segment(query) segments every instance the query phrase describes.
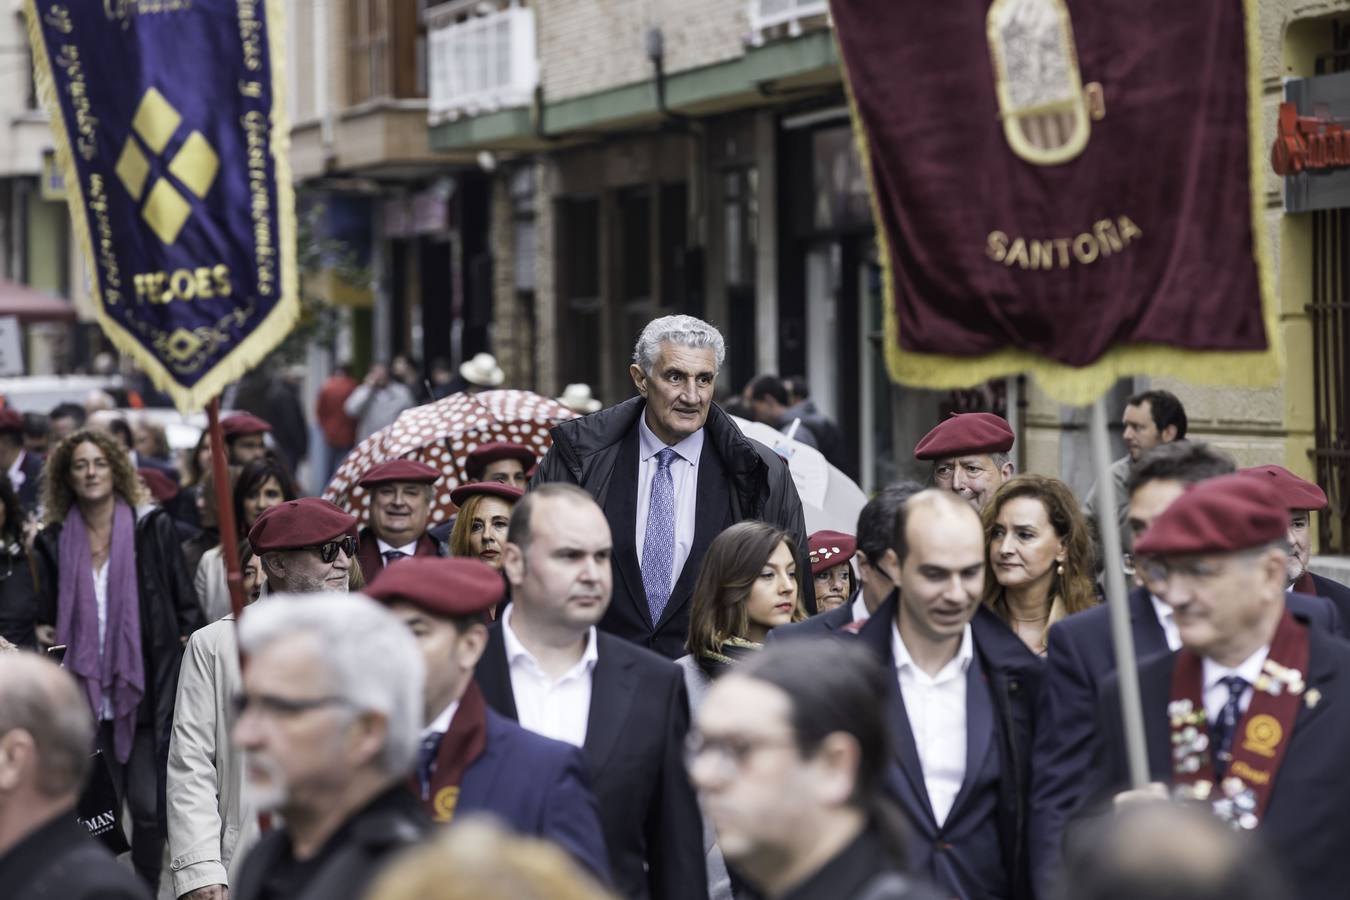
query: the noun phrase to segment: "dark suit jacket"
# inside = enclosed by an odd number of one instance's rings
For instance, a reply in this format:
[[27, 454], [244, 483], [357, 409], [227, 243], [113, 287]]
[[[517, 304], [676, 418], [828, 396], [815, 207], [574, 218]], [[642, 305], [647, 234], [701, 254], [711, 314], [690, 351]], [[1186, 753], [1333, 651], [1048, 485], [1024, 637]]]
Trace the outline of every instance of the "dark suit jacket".
[[1344, 625], [1350, 629], [1350, 588], [1333, 580], [1310, 572], [1316, 595], [1330, 600], [1335, 607]]
[[30, 452], [25, 451], [25, 456], [19, 467], [25, 477], [23, 485], [16, 491], [18, 499], [25, 513], [35, 511], [40, 501], [44, 461], [42, 457]]
[[[357, 554], [357, 559], [362, 571], [363, 576], [367, 582], [373, 581], [384, 568], [384, 559], [380, 554], [376, 537], [372, 529], [368, 526], [360, 530]], [[443, 544], [437, 541], [428, 534], [424, 533], [417, 543], [415, 556], [447, 556], [448, 551]]]
[[857, 596], [856, 592], [846, 603], [827, 612], [814, 615], [799, 622], [787, 624], [771, 630], [768, 636], [768, 642], [797, 639], [825, 637], [833, 635], [853, 622], [852, 605]]
[[[1034, 700], [1040, 688], [1042, 661], [990, 610], [982, 605], [971, 622], [975, 653], [989, 688], [992, 709], [971, 702], [967, 710], [968, 759], [982, 759], [996, 734], [999, 738], [999, 799], [996, 818], [1006, 879], [1013, 898], [1031, 898], [1026, 836], [1030, 774], [1029, 768], [1034, 720]], [[966, 782], [942, 826], [938, 826], [930, 806], [919, 757], [897, 678], [892, 675], [887, 703], [893, 741], [902, 778], [897, 779], [898, 799], [917, 837], [910, 862], [915, 871], [932, 879], [936, 853], [949, 853], [962, 871], [977, 871], [989, 861], [972, 857], [961, 841], [962, 835], [981, 823], [970, 821], [970, 789], [976, 766], [967, 765]], [[861, 629], [857, 639], [870, 648], [895, 673], [892, 639], [899, 594], [893, 592]], [[959, 885], [938, 882], [945, 892], [958, 893]]]
[[[613, 536], [613, 597], [600, 628], [675, 660], [686, 653], [692, 590], [709, 544], [727, 526], [746, 519], [761, 519], [783, 529], [796, 540], [803, 560], [806, 556], [806, 532], [800, 499], [786, 463], [772, 450], [746, 437], [720, 408], [712, 404], [704, 429], [704, 443], [699, 462], [694, 535], [690, 552], [657, 623], [652, 623], [636, 551], [636, 520], [640, 446], [638, 420], [646, 406], [640, 396], [590, 415], [561, 423], [550, 432], [555, 442], [540, 463], [531, 486], [554, 481], [571, 481], [589, 492], [604, 511]], [[813, 579], [807, 579], [804, 605], [814, 611]]]
[[[705, 900], [707, 891], [701, 815], [681, 757], [689, 722], [688, 702], [681, 670], [670, 662], [614, 636], [597, 631], [598, 660], [593, 672], [590, 711], [584, 749], [617, 891], [622, 897], [658, 900]], [[513, 721], [518, 718], [500, 621], [490, 629], [489, 640], [475, 677], [490, 707]]]
[[[1350, 753], [1350, 645], [1316, 628], [1311, 628], [1307, 687], [1320, 691], [1320, 701], [1312, 708], [1301, 704], [1287, 750], [1273, 787], [1269, 805], [1258, 833], [1269, 845], [1301, 899], [1316, 900], [1345, 896], [1350, 879], [1350, 826], [1345, 815], [1350, 806], [1350, 778], [1345, 777], [1345, 761]], [[1114, 673], [1105, 680], [1098, 711], [1086, 813], [1110, 802], [1110, 797], [1129, 786], [1128, 765], [1125, 757], [1118, 680]], [[1139, 673], [1150, 779], [1170, 785], [1172, 780], [1168, 707], [1176, 655], [1166, 654], [1141, 662]]]
[[[1090, 760], [1101, 684], [1116, 668], [1109, 607], [1104, 604], [1065, 618], [1051, 627], [1048, 638], [1047, 667], [1038, 706], [1038, 723], [1034, 751], [1031, 809], [1031, 850], [1034, 881], [1039, 893], [1045, 894], [1049, 889], [1059, 862], [1065, 825], [1081, 802]], [[1142, 660], [1170, 651], [1146, 588], [1132, 590], [1128, 598], [1136, 658]], [[1286, 596], [1289, 609], [1323, 631], [1340, 635], [1343, 623], [1334, 606], [1324, 599], [1293, 593]]]
[[0, 858], [0, 893], [9, 900], [150, 900], [150, 892], [131, 869], [120, 864], [77, 820], [76, 811], [72, 808], [29, 834]]
[[597, 806], [581, 751], [571, 745], [532, 733], [489, 708], [487, 714], [487, 739], [483, 753], [464, 771], [455, 816], [478, 812], [492, 813], [517, 833], [536, 836], [556, 843], [606, 884], [611, 881], [611, 871]]

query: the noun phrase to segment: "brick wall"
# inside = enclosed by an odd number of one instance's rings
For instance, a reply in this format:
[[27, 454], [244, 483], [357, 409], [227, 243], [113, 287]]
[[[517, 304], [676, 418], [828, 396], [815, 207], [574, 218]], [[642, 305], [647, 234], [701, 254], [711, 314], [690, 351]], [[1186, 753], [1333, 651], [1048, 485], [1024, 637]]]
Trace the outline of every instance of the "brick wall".
[[654, 70], [646, 55], [645, 35], [649, 28], [659, 26], [664, 33], [666, 72], [676, 72], [743, 56], [743, 39], [748, 30], [748, 0], [538, 0], [535, 4], [542, 78], [549, 100], [564, 99], [650, 79]]

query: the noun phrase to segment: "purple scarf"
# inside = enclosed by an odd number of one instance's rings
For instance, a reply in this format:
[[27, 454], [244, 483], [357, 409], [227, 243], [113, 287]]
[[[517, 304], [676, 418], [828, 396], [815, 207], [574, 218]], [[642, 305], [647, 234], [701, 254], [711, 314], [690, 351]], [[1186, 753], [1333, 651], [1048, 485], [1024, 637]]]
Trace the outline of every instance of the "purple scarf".
[[101, 718], [104, 697], [110, 701], [114, 719], [114, 749], [117, 759], [124, 764], [130, 756], [135, 734], [137, 709], [145, 691], [139, 600], [136, 577], [134, 512], [120, 500], [115, 502], [108, 565], [107, 607], [104, 646], [100, 648], [98, 611], [87, 526], [77, 505], [72, 507], [59, 538], [59, 575], [56, 641], [67, 646], [63, 665], [80, 681], [86, 692], [96, 719]]

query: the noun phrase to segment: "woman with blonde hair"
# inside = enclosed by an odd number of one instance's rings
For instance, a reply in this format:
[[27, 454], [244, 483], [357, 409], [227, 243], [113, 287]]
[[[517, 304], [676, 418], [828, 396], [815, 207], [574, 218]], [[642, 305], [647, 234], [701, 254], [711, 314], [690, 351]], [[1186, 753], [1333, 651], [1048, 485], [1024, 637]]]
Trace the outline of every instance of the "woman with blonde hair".
[[183, 563], [173, 519], [162, 509], [146, 502], [127, 453], [110, 435], [80, 429], [62, 440], [45, 460], [43, 498], [46, 525], [34, 541], [39, 641], [66, 646], [63, 664], [80, 683], [98, 723], [97, 740], [120, 796], [130, 807], [133, 830], [131, 855], [137, 873], [150, 885], [157, 888], [165, 834], [160, 820], [165, 761], [161, 753], [169, 741], [183, 643], [202, 623], [202, 614]]
[[366, 896], [366, 900], [535, 900], [610, 900], [614, 897], [557, 846], [544, 840], [516, 835], [501, 828], [491, 818], [479, 816], [456, 823], [437, 834], [429, 843], [406, 852], [383, 872]]
[[502, 568], [502, 554], [511, 517], [515, 504], [524, 494], [523, 490], [512, 485], [496, 482], [481, 482], [458, 486], [451, 493], [452, 502], [457, 506], [456, 518], [448, 540], [450, 556], [478, 559], [500, 572]]
[[986, 570], [984, 600], [1035, 653], [1045, 655], [1048, 628], [1058, 620], [1097, 604], [1094, 582], [1095, 565], [1092, 538], [1076, 498], [1064, 481], [1039, 475], [1023, 474], [1004, 482], [982, 514], [986, 540]]

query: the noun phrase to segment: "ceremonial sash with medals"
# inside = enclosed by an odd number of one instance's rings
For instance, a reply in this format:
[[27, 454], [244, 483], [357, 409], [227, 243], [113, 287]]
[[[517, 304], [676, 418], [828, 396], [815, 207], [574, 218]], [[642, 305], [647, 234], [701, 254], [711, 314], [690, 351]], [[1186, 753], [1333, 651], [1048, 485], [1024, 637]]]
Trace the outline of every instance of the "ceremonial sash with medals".
[[1246, 713], [1239, 720], [1232, 739], [1231, 757], [1225, 779], [1216, 786], [1216, 774], [1211, 755], [1209, 729], [1203, 697], [1202, 657], [1185, 648], [1179, 649], [1172, 680], [1169, 711], [1174, 798], [1210, 803], [1216, 816], [1237, 828], [1252, 829], [1258, 826], [1268, 805], [1273, 784], [1291, 738], [1305, 684], [1309, 655], [1308, 630], [1286, 610], [1279, 624]]
[[[486, 704], [480, 689], [475, 681], [470, 681], [450, 724], [439, 745], [432, 775], [429, 796], [423, 799], [424, 809], [436, 823], [449, 823], [453, 818], [459, 797], [461, 780], [466, 770], [483, 752], [486, 746]], [[409, 787], [415, 795], [421, 794], [416, 776], [409, 778]]]

